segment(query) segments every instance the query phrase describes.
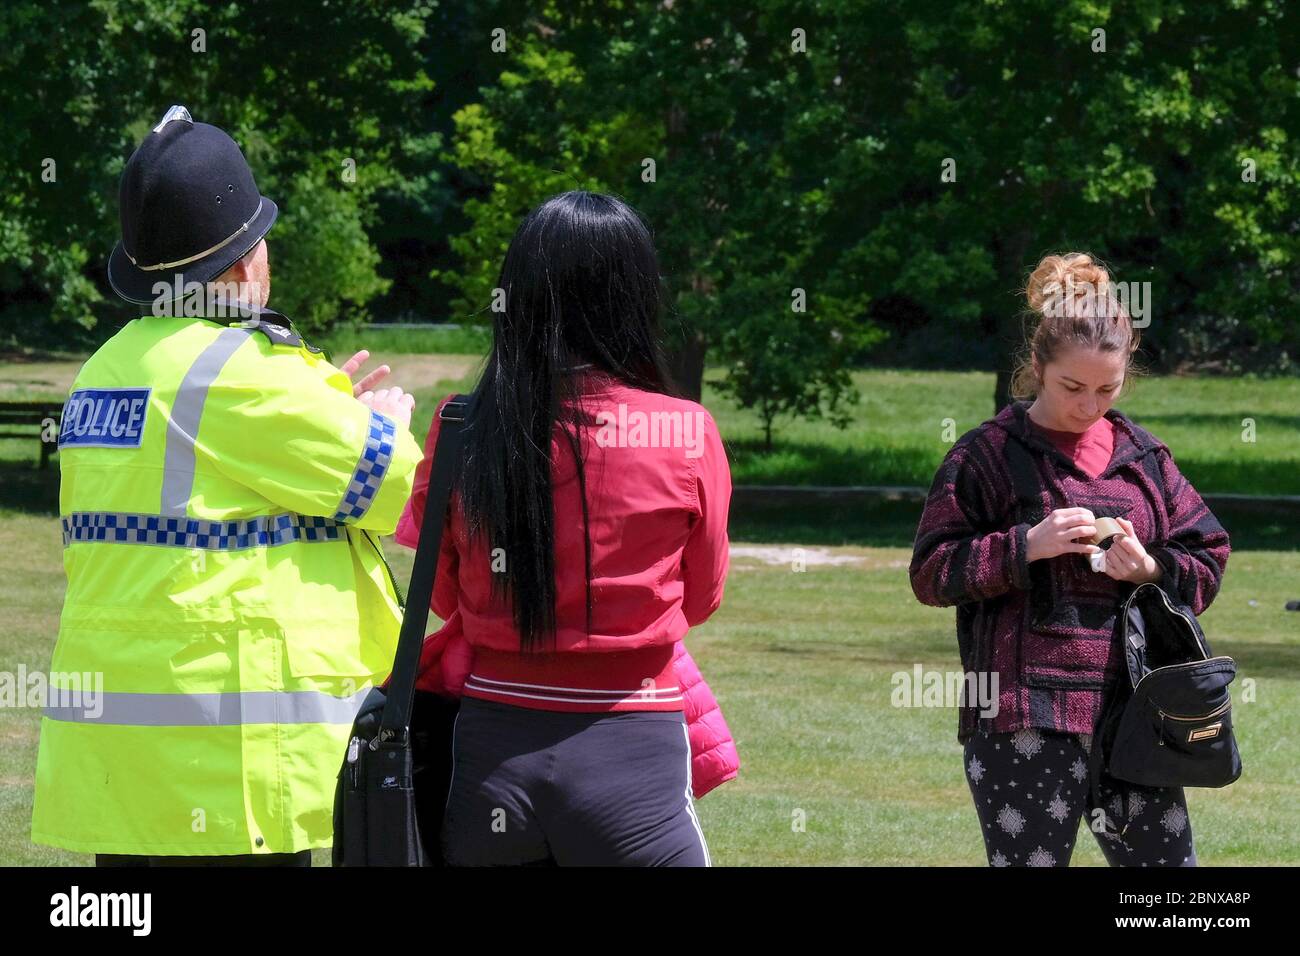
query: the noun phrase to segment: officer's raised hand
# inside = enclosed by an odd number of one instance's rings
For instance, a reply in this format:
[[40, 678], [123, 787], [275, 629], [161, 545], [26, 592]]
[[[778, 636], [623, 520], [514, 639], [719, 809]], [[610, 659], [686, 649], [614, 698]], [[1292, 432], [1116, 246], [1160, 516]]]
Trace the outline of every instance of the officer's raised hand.
[[382, 389], [376, 392], [367, 390], [357, 397], [364, 404], [368, 406], [374, 411], [389, 417], [402, 426], [409, 427], [411, 414], [415, 403], [414, 396], [395, 386], [389, 389]]
[[[364, 393], [373, 389], [391, 370], [388, 365], [383, 364], [365, 376], [361, 381], [354, 384], [354, 395], [359, 398]], [[341, 366], [340, 370], [351, 380], [354, 375], [370, 356], [369, 351], [363, 349], [355, 354]]]

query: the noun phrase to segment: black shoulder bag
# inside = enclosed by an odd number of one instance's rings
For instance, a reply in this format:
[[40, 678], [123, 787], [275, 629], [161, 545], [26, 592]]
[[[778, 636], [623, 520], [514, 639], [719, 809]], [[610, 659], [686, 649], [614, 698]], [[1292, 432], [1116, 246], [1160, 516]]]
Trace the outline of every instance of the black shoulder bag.
[[459, 461], [469, 397], [457, 394], [443, 406], [425, 505], [393, 668], [387, 688], [373, 687], [358, 712], [335, 792], [333, 866], [440, 866], [439, 832], [451, 775], [452, 730], [460, 702], [414, 688], [425, 635], [452, 480]]
[[1090, 756], [1094, 800], [1098, 799], [1101, 769], [1115, 779], [1151, 787], [1224, 787], [1238, 779], [1243, 767], [1233, 732], [1229, 685], [1237, 673], [1234, 660], [1226, 656], [1212, 656], [1207, 639], [1192, 610], [1154, 582], [1137, 585], [1119, 609], [1117, 626], [1126, 665], [1101, 721]]

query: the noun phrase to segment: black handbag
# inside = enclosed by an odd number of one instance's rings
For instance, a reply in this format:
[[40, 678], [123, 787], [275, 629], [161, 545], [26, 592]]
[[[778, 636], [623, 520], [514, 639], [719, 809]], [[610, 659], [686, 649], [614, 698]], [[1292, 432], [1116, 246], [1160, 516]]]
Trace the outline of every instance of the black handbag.
[[1117, 780], [1153, 787], [1224, 787], [1241, 775], [1242, 765], [1233, 730], [1229, 685], [1237, 673], [1234, 660], [1226, 656], [1213, 656], [1203, 631], [1192, 610], [1153, 581], [1137, 585], [1120, 608], [1117, 625], [1126, 667], [1107, 707], [1091, 753], [1093, 794], [1097, 797], [1101, 769]]
[[440, 866], [439, 834], [451, 776], [451, 746], [458, 701], [415, 689], [453, 476], [459, 461], [469, 397], [457, 394], [443, 406], [439, 416], [441, 422], [393, 669], [386, 687], [372, 688], [357, 713], [335, 790], [333, 866]]

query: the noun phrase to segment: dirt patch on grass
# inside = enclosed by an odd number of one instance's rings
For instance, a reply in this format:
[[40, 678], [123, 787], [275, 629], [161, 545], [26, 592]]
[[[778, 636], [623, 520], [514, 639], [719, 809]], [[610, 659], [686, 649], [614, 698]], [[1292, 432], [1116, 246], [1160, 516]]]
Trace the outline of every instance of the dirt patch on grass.
[[28, 724], [17, 724], [6, 727], [0, 727], [0, 740], [7, 745], [13, 745], [21, 743], [31, 743], [37, 741], [39, 734], [39, 721], [35, 720]]
[[733, 558], [750, 558], [769, 565], [789, 565], [798, 561], [807, 566], [819, 566], [860, 565], [866, 561], [866, 557], [860, 554], [832, 552], [830, 549], [817, 547], [782, 546], [732, 545], [729, 552]]
[[[383, 364], [390, 365], [391, 372], [378, 387], [398, 386], [407, 392], [431, 388], [439, 381], [461, 379], [477, 368], [481, 360], [474, 356], [452, 355], [443, 356], [420, 354], [409, 355], [385, 354], [381, 351], [373, 354], [359, 372], [359, 377]], [[351, 356], [336, 355], [335, 359], [340, 365]]]
[[[833, 567], [848, 566], [868, 571], [905, 569], [909, 567], [910, 557], [865, 553], [858, 549], [792, 545], [731, 545], [730, 552], [732, 559], [750, 559], [755, 562], [772, 566], [792, 566], [798, 559], [804, 567]], [[736, 570], [753, 569], [756, 565], [742, 563], [731, 566]]]

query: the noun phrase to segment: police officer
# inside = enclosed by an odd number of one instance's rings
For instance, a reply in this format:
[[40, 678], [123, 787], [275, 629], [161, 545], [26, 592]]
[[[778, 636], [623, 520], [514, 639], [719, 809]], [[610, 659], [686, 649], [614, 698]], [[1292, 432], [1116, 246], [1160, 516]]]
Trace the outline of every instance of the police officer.
[[373, 390], [385, 367], [353, 385], [364, 351], [337, 369], [282, 316], [266, 308], [269, 286], [265, 235], [276, 219], [277, 205], [260, 194], [241, 151], [229, 135], [174, 106], [134, 152], [119, 186], [122, 236], [109, 261], [110, 284], [122, 298], [150, 309], [109, 339], [80, 369], [65, 405], [59, 437], [61, 515], [67, 588], [41, 727], [32, 828], [32, 841], [97, 855], [97, 863], [310, 864], [310, 850], [331, 843], [334, 783], [354, 714], [370, 685], [389, 673], [400, 623], [399, 598], [376, 536], [393, 532], [422, 453], [408, 429], [413, 398], [397, 388]]

